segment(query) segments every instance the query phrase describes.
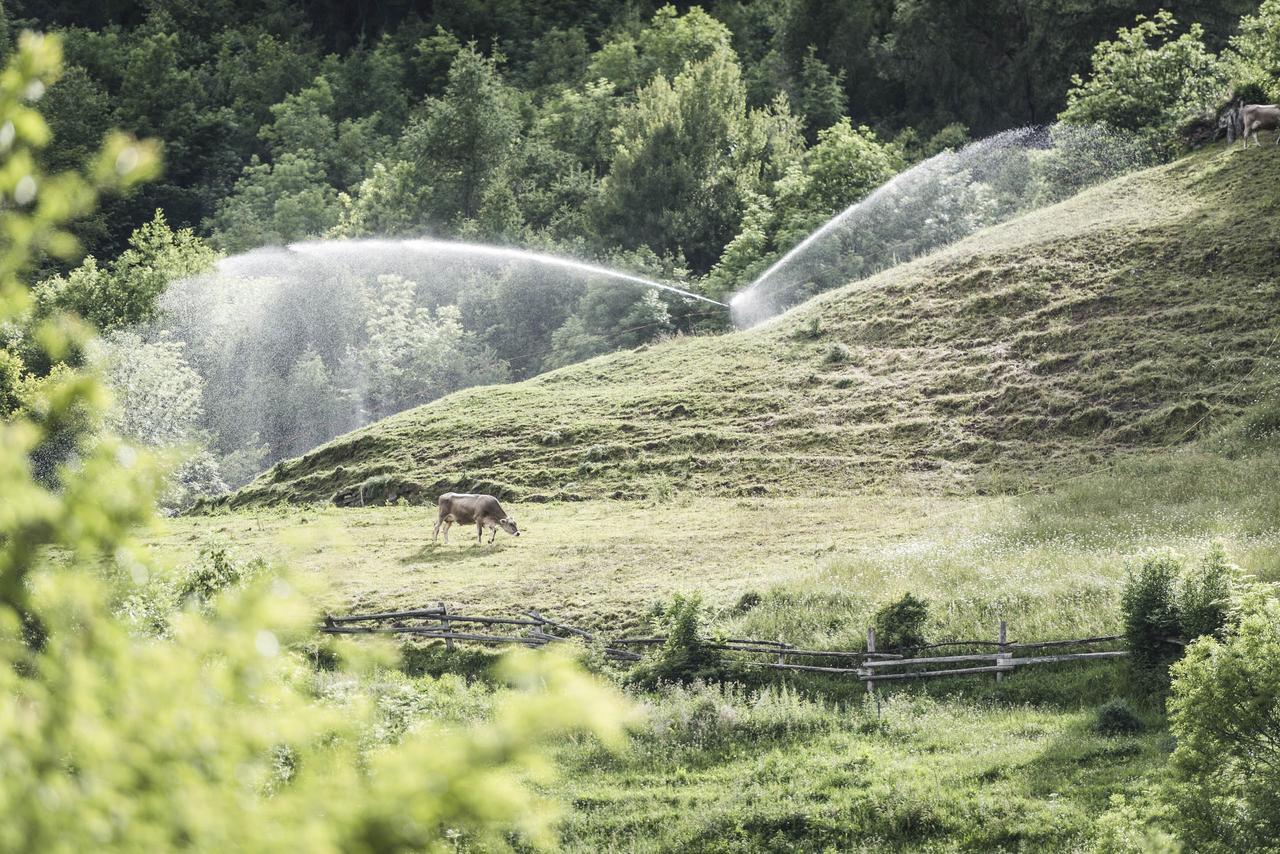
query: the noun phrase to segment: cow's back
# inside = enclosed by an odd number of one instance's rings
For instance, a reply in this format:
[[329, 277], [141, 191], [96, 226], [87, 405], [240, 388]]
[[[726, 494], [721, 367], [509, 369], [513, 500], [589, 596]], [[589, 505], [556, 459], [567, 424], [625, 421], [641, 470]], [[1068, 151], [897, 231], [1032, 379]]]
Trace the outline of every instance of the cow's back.
[[503, 518], [504, 514], [497, 499], [490, 495], [457, 493], [446, 493], [437, 500], [441, 517], [452, 516], [457, 523], [468, 524], [486, 517], [497, 519]]
[[1272, 104], [1257, 104], [1253, 105], [1245, 105], [1242, 109], [1242, 120], [1244, 125], [1247, 129], [1256, 122], [1262, 127], [1273, 127], [1280, 123], [1280, 105]]

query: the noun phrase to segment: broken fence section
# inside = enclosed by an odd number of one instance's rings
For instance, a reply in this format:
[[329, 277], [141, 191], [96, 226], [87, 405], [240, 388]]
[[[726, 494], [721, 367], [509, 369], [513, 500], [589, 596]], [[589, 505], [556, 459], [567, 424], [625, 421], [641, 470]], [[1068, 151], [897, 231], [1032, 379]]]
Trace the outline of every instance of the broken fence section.
[[[874, 629], [868, 629], [866, 650], [822, 650], [797, 647], [782, 641], [742, 638], [719, 638], [706, 644], [711, 648], [751, 656], [768, 656], [768, 660], [742, 658], [738, 663], [767, 669], [849, 676], [863, 681], [871, 692], [879, 682], [986, 674], [994, 674], [998, 681], [1019, 667], [1120, 658], [1130, 653], [1118, 649], [1023, 655], [1019, 652], [1112, 644], [1122, 639], [1120, 635], [1014, 643], [1007, 640], [1007, 623], [1001, 620], [996, 640], [958, 640], [887, 651], [877, 651]], [[577, 636], [591, 642], [603, 642], [606, 657], [621, 661], [639, 661], [644, 656], [634, 649], [662, 645], [666, 636], [600, 638], [594, 633], [548, 618], [533, 609], [516, 617], [473, 616], [450, 612], [443, 602], [431, 608], [342, 616], [327, 616], [319, 629], [327, 634], [404, 634], [427, 640], [441, 640], [450, 651], [457, 642], [538, 647]], [[987, 647], [992, 651], [949, 655], [920, 655], [937, 649]], [[796, 662], [823, 660], [821, 664]]]

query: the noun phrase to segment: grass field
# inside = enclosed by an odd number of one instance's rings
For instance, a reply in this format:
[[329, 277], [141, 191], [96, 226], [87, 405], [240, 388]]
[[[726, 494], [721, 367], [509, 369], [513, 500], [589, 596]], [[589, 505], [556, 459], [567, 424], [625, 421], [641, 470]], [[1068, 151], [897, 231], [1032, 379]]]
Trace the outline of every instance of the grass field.
[[[683, 492], [665, 500], [508, 504], [525, 533], [480, 544], [455, 526], [451, 544], [432, 544], [433, 509], [409, 506], [350, 509], [277, 507], [167, 520], [148, 542], [171, 563], [191, 561], [200, 549], [219, 544], [245, 556], [262, 556], [328, 581], [327, 608], [338, 611], [370, 611], [445, 601], [458, 610], [500, 613], [534, 607], [590, 627], [632, 629], [675, 593], [701, 593], [727, 630], [845, 649], [860, 643], [870, 616], [880, 604], [909, 592], [931, 601], [938, 638], [991, 637], [998, 619], [1006, 618], [1019, 639], [1042, 639], [1114, 632], [1118, 624], [1118, 591], [1126, 571], [1153, 553], [1173, 552], [1195, 560], [1217, 541], [1251, 575], [1280, 581], [1280, 498], [1271, 486], [1280, 478], [1280, 455], [1274, 447], [1275, 404], [1255, 406], [1248, 418], [1185, 448], [1146, 455], [1047, 493], [1021, 497], [896, 497], [872, 494], [808, 498], [702, 498]], [[743, 615], [732, 607], [748, 592], [760, 594], [761, 604]]]
[[[931, 603], [930, 638], [993, 637], [997, 619], [1009, 619], [1012, 639], [1041, 639], [1117, 632], [1119, 592], [1126, 572], [1151, 555], [1172, 553], [1191, 563], [1218, 543], [1254, 579], [1280, 580], [1280, 407], [1269, 397], [1237, 422], [1178, 450], [1147, 454], [1041, 494], [1018, 497], [691, 498], [512, 505], [527, 535], [480, 546], [460, 534], [450, 546], [432, 546], [427, 508], [267, 508], [169, 520], [147, 542], [173, 564], [196, 560], [201, 547], [224, 546], [241, 557], [263, 555], [329, 581], [326, 608], [362, 610], [446, 600], [460, 608], [506, 612], [533, 606], [593, 627], [641, 628], [653, 604], [681, 591], [705, 594], [714, 628], [829, 648], [856, 648], [876, 607], [909, 591]], [[1112, 835], [1128, 832], [1120, 803], [1142, 802], [1172, 749], [1159, 699], [1133, 692], [1125, 663], [1110, 661], [1019, 671], [998, 684], [987, 678], [942, 680], [910, 686], [881, 686], [876, 704], [857, 681], [821, 676], [767, 676], [747, 685], [673, 687], [656, 694], [627, 689], [640, 713], [630, 745], [620, 754], [608, 753], [592, 740], [564, 740], [553, 749], [559, 776], [544, 792], [566, 808], [560, 825], [563, 851], [1108, 851]], [[341, 703], [354, 696], [374, 698], [383, 721], [370, 738], [392, 742], [408, 728], [484, 720], [503, 690], [484, 676], [491, 653], [409, 645], [402, 668], [381, 671], [359, 684], [316, 672], [321, 700]], [[1145, 721], [1145, 731], [1127, 736], [1100, 736], [1091, 727], [1099, 703], [1126, 695]], [[733, 607], [747, 590], [760, 594], [760, 603], [745, 613]]]
[[1090, 715], [1083, 711], [898, 694], [875, 706], [834, 706], [778, 690], [748, 698], [711, 691], [685, 691], [647, 708], [646, 721], [631, 751], [618, 759], [580, 748], [561, 754], [571, 776], [557, 792], [574, 805], [563, 832], [568, 851], [695, 851], [1067, 850], [1092, 840], [1112, 794], [1134, 794], [1135, 782], [1162, 763], [1168, 747], [1158, 731], [1125, 738], [1100, 737], [1090, 731]]
[[932, 514], [953, 512], [960, 507], [955, 499], [866, 496], [815, 499], [715, 498], [703, 500], [687, 495], [660, 502], [598, 501], [508, 506], [523, 530], [518, 540], [500, 532], [494, 544], [476, 544], [474, 528], [452, 531], [450, 545], [431, 543], [435, 508], [415, 507], [260, 509], [209, 517], [185, 517], [167, 520], [152, 545], [174, 562], [192, 559], [200, 548], [216, 544], [246, 555], [262, 555], [302, 571], [318, 574], [331, 584], [331, 607], [351, 611], [416, 606], [442, 599], [461, 609], [492, 612], [534, 607], [590, 625], [636, 626], [653, 604], [668, 601], [673, 593], [701, 592], [712, 606], [728, 609], [743, 593], [814, 576], [837, 559], [884, 547], [929, 527]]
[[[561, 774], [545, 793], [566, 807], [561, 827], [562, 850], [573, 851], [969, 851], [1089, 851], [1105, 829], [1098, 826], [1114, 795], [1135, 797], [1164, 761], [1170, 746], [1157, 713], [1145, 712], [1146, 731], [1131, 736], [1105, 737], [1092, 732], [1091, 698], [1081, 703], [1026, 702], [901, 691], [887, 694], [878, 705], [856, 699], [835, 701], [781, 686], [749, 692], [731, 687], [672, 688], [661, 696], [633, 696], [639, 712], [630, 745], [615, 755], [589, 740], [561, 743], [554, 755]], [[503, 688], [456, 677], [416, 678], [390, 673], [359, 688], [376, 697], [383, 718], [377, 737], [392, 742], [411, 727], [484, 720]], [[322, 675], [320, 693], [332, 703], [351, 697], [351, 685], [327, 683]]]

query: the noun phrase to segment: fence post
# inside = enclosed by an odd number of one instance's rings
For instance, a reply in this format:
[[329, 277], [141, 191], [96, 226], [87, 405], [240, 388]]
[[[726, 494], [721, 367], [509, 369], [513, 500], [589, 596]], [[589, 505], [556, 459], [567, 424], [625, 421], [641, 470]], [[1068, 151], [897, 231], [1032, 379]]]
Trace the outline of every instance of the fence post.
[[[998, 653], [997, 666], [1003, 666], [1004, 662], [1004, 655], [1006, 652], [1007, 630], [1007, 622], [1002, 618], [999, 622], [998, 637]], [[997, 683], [1001, 682], [1004, 674], [998, 671], [995, 676]]]
[[[535, 610], [531, 610], [526, 613], [539, 624], [537, 626], [528, 628], [525, 633], [531, 637], [537, 634], [551, 634], [548, 632], [544, 632], [542, 627], [546, 625], [543, 621], [541, 614]], [[537, 645], [544, 645], [548, 642], [544, 640], [539, 640]]]
[[999, 668], [996, 673], [996, 678], [997, 682], [1002, 681], [1005, 670], [1012, 672], [1014, 668], [1013, 654], [1007, 650], [1010, 648], [1007, 640], [1007, 626], [1006, 621], [1001, 620], [999, 630], [999, 644], [996, 665]]
[[[785, 651], [780, 651], [777, 658], [777, 664], [786, 664], [786, 656]], [[780, 646], [780, 650], [785, 649], [785, 643], [779, 635], [778, 639]]]
[[[868, 627], [867, 632], [867, 653], [873, 653], [876, 651], [876, 639], [874, 627]], [[874, 686], [874, 681], [868, 677], [866, 685], [868, 694], [874, 696], [875, 691]]]
[[[438, 609], [441, 613], [440, 623], [443, 631], [447, 634], [452, 634], [451, 629], [451, 624], [448, 620], [443, 618], [448, 612], [447, 607], [443, 601], [438, 601]], [[451, 637], [445, 637], [446, 651], [454, 651], [454, 639]]]

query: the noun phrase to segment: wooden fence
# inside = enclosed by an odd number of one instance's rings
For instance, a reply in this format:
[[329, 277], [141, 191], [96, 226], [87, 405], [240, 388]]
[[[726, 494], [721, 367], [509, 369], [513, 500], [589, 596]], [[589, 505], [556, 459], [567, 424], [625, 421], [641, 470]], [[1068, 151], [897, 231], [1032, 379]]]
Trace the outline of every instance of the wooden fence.
[[[737, 663], [766, 669], [839, 675], [862, 680], [872, 692], [878, 682], [991, 674], [998, 680], [1020, 667], [1119, 658], [1130, 654], [1123, 650], [1098, 650], [1044, 654], [1019, 654], [1034, 651], [1088, 647], [1121, 641], [1121, 635], [1029, 642], [1012, 642], [1007, 639], [1007, 623], [1001, 620], [995, 640], [957, 640], [903, 649], [877, 651], [875, 629], [868, 629], [865, 650], [821, 650], [796, 647], [782, 641], [742, 638], [718, 638], [704, 643], [708, 648], [745, 655]], [[364, 634], [391, 633], [443, 641], [447, 650], [453, 650], [457, 642], [538, 647], [577, 636], [593, 643], [602, 643], [606, 657], [620, 661], [639, 661], [644, 656], [635, 649], [662, 645], [666, 636], [602, 638], [589, 631], [550, 619], [535, 610], [524, 611], [517, 617], [472, 616], [450, 612], [442, 601], [432, 608], [343, 616], [327, 616], [319, 630], [329, 634]], [[988, 652], [943, 655], [931, 653], [949, 648], [983, 648], [991, 648]]]

